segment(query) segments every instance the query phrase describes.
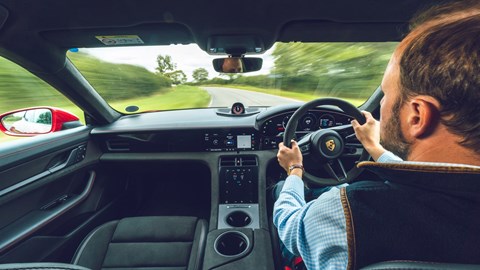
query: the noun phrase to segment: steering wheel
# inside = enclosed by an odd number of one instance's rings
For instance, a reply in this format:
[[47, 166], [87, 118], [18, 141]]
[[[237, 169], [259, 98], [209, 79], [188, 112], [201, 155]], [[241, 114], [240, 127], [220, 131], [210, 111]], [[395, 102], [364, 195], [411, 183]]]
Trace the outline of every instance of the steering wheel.
[[[349, 139], [354, 138], [355, 134], [350, 123], [345, 125], [333, 127], [312, 132], [302, 137], [298, 142], [299, 147], [305, 160], [308, 161], [315, 166], [323, 168], [328, 173], [331, 178], [325, 178], [319, 177], [311, 173], [308, 167], [306, 166], [303, 179], [307, 184], [330, 185], [336, 185], [350, 182], [358, 176], [363, 170], [355, 166], [346, 173], [341, 158], [357, 153], [355, 145], [346, 149], [349, 150], [355, 149], [355, 153], [346, 150], [345, 146]], [[355, 118], [360, 124], [364, 124], [366, 120], [362, 113], [352, 104], [343, 100], [334, 98], [321, 98], [309, 102], [297, 109], [288, 122], [284, 134], [283, 141], [284, 145], [290, 147], [292, 138], [294, 138], [297, 127], [299, 121], [309, 110], [321, 105], [334, 105], [341, 109], [347, 114]], [[369, 159], [370, 157], [367, 151], [363, 150], [361, 155], [358, 161], [364, 161]]]

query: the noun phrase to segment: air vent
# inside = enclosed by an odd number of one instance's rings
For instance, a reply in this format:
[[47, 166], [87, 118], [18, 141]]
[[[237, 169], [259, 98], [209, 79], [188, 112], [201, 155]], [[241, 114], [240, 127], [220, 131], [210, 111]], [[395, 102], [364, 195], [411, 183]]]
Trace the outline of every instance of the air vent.
[[242, 157], [242, 166], [257, 166], [257, 158], [256, 158], [253, 156], [248, 156], [246, 157]]
[[257, 166], [257, 160], [255, 156], [251, 156], [235, 157], [231, 156], [233, 157], [222, 157], [220, 161], [220, 166]]
[[256, 156], [246, 156], [241, 158], [242, 161], [241, 162], [242, 166], [255, 166], [257, 165], [257, 161], [255, 157]]
[[114, 140], [109, 140], [106, 142], [107, 146], [107, 149], [110, 151], [130, 151], [131, 149], [131, 144], [129, 140], [116, 139]]
[[235, 166], [236, 161], [236, 157], [232, 157], [234, 156], [230, 157], [222, 157], [220, 160], [220, 166]]

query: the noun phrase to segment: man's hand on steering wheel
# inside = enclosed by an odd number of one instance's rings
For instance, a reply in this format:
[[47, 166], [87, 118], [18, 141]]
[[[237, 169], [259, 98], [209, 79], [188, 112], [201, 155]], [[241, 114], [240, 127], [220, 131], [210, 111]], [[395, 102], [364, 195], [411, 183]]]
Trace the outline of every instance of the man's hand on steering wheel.
[[[277, 158], [280, 165], [287, 173], [290, 171], [290, 167], [294, 165], [302, 165], [303, 167], [303, 157], [301, 152], [296, 141], [292, 140], [291, 141], [291, 148], [287, 147], [283, 144], [283, 142], [279, 144], [279, 150], [277, 154]], [[291, 173], [296, 175], [300, 177], [302, 177], [303, 173], [303, 170], [298, 169], [300, 170], [292, 170]]]
[[357, 138], [362, 144], [364, 148], [365, 148], [375, 161], [386, 151], [380, 143], [380, 123], [373, 117], [371, 113], [366, 111], [362, 111], [362, 113], [366, 119], [366, 123], [362, 125], [356, 120], [352, 120], [351, 123], [354, 130]]

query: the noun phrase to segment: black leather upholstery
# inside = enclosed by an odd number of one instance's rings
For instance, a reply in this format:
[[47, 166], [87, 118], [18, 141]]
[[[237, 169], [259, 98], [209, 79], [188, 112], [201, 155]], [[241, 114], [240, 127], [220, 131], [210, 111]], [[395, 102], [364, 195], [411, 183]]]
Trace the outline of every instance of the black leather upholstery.
[[72, 263], [95, 270], [103, 269], [114, 270], [118, 269], [161, 270], [181, 270], [200, 269], [202, 262], [207, 229], [206, 221], [193, 217], [133, 217], [107, 223], [97, 228], [88, 235], [77, 250]]
[[453, 270], [476, 270], [480, 269], [480, 265], [464, 264], [457, 264], [441, 263], [429, 262], [407, 261], [390, 261], [386, 262], [382, 262], [371, 265], [361, 269], [363, 270], [444, 270], [448, 269]]
[[15, 263], [13, 264], [0, 264], [0, 269], [3, 270], [14, 270], [12, 269], [21, 270], [90, 270], [87, 268], [75, 265], [59, 263]]

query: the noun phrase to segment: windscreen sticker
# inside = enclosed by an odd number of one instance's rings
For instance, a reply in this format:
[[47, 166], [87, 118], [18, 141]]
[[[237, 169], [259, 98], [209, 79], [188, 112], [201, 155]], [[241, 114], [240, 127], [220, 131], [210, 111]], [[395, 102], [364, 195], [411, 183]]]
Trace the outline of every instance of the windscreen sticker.
[[136, 35], [120, 35], [116, 36], [95, 36], [99, 41], [108, 46], [129, 45], [135, 45], [144, 44], [143, 40], [138, 36]]

